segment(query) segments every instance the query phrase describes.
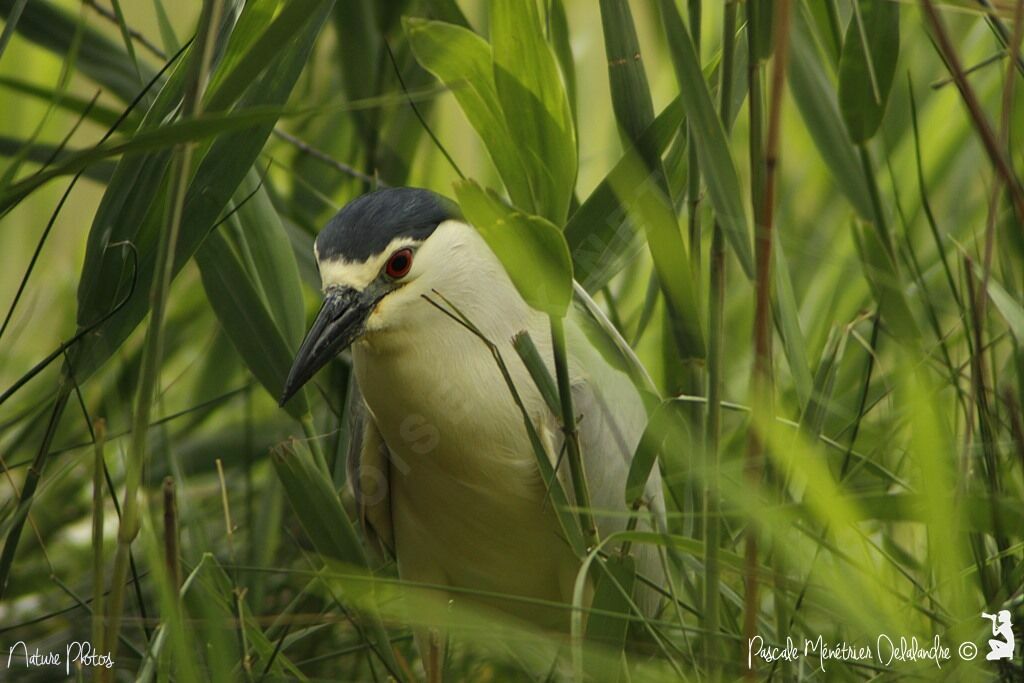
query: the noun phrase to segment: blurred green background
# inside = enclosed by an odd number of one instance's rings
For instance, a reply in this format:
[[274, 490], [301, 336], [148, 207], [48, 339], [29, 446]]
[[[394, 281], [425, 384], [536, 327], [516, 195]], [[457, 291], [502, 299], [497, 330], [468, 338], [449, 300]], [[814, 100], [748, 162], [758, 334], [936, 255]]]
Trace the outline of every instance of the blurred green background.
[[[659, 459], [669, 489], [671, 534], [658, 541], [675, 564], [671, 603], [655, 621], [641, 618], [616, 643], [574, 643], [593, 680], [666, 680], [745, 676], [748, 639], [874, 643], [880, 632], [930, 643], [937, 634], [953, 651], [941, 674], [965, 679], [1021, 676], [1020, 658], [1000, 664], [960, 658], [960, 642], [986, 643], [989, 627], [977, 614], [1007, 609], [1023, 624], [1024, 320], [1024, 218], [1014, 204], [1024, 166], [1022, 77], [1019, 2], [839, 0], [755, 0], [743, 2], [538, 0], [535, 31], [571, 107], [578, 166], [567, 216], [547, 217], [563, 228], [580, 277], [591, 235], [609, 227], [637, 237], [612, 243], [614, 277], [588, 288], [677, 410]], [[185, 144], [192, 144], [177, 275], [169, 289], [144, 459], [142, 533], [136, 540], [118, 657], [117, 678], [386, 680], [417, 675], [409, 625], [435, 611], [385, 563], [377, 595], [367, 595], [361, 557], [323, 528], [344, 528], [347, 363], [335, 362], [305, 394], [312, 413], [277, 408], [282, 368], [319, 302], [311, 239], [341, 205], [379, 184], [424, 186], [453, 198], [457, 174], [438, 142], [465, 176], [504, 194], [503, 162], [489, 145], [510, 130], [481, 131], [457, 97], [464, 83], [435, 79], [429, 53], [410, 45], [416, 17], [462, 25], [490, 40], [491, 5], [473, 0], [317, 1], [238, 0], [210, 3], [222, 22], [204, 34], [201, 2], [0, 0], [3, 18], [22, 13], [0, 55], [0, 312], [12, 311], [0, 337], [0, 389], [8, 393], [33, 366], [129, 294], [132, 304], [25, 384], [0, 403], [0, 529], [6, 560], [0, 560], [0, 646], [22, 640], [47, 651], [90, 636], [95, 578], [109, 588], [118, 528], [111, 491], [103, 491], [105, 547], [94, 549], [94, 420], [106, 420], [106, 466], [117, 497], [123, 497], [143, 366], [149, 290]], [[532, 662], [553, 646], [544, 635], [483, 620], [459, 625], [465, 639], [446, 663], [450, 680], [544, 680]], [[741, 226], [751, 255], [767, 228], [760, 216], [774, 67], [783, 51], [788, 62], [779, 108], [771, 267], [764, 282], [743, 271], [733, 240], [725, 240], [721, 305], [709, 276], [716, 222]], [[934, 662], [885, 662], [879, 654], [870, 662], [757, 664], [758, 680], [933, 676]], [[176, 490], [180, 577], [194, 579], [176, 600], [165, 567], [162, 481], [170, 475]], [[755, 401], [755, 300], [768, 284], [771, 406]], [[99, 155], [90, 153], [136, 95], [193, 33], [213, 47], [206, 67], [189, 49], [129, 112]], [[703, 104], [719, 107], [724, 49], [733, 61], [729, 124], [695, 116]], [[654, 154], [634, 149], [647, 100], [666, 129]], [[673, 256], [643, 246], [659, 213], [643, 204], [670, 209]], [[630, 15], [641, 56], [622, 77], [607, 50], [630, 40]], [[722, 403], [720, 439], [709, 448], [708, 392], [713, 386]], [[678, 51], [695, 44], [704, 79], [686, 81]], [[674, 278], [693, 287], [687, 306], [664, 303]], [[43, 472], [32, 498], [18, 502], [45, 443]], [[84, 171], [55, 218], [27, 280], [26, 271], [70, 181]], [[110, 235], [133, 242], [144, 272], [132, 291], [133, 259]], [[951, 75], [960, 69], [981, 111], [973, 116]], [[753, 10], [762, 18], [751, 70], [747, 19]], [[650, 173], [665, 178], [656, 198], [634, 195]], [[856, 145], [858, 120], [873, 111], [882, 118]], [[723, 198], [710, 188], [724, 177], [740, 192]], [[754, 603], [743, 579], [753, 571], [761, 588]], [[173, 128], [191, 112], [208, 128]], [[681, 341], [678, 328], [696, 329], [701, 345]], [[513, 148], [561, 151], [512, 137]], [[253, 344], [260, 330], [275, 330], [273, 344]], [[46, 671], [25, 669], [16, 676], [48, 681]], [[718, 348], [719, 371], [706, 361]]]

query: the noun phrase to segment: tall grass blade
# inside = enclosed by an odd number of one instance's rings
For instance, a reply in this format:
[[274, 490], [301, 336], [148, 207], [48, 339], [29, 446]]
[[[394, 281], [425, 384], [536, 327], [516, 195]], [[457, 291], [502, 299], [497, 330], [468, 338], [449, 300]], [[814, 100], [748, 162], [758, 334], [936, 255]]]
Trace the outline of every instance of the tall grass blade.
[[861, 144], [873, 137], [882, 121], [892, 84], [899, 52], [899, 30], [900, 4], [885, 0], [855, 0], [854, 15], [847, 28], [840, 59], [838, 93], [840, 110], [853, 143]]
[[678, 82], [681, 100], [694, 136], [700, 167], [716, 216], [746, 275], [753, 278], [754, 270], [750, 230], [743, 204], [738, 175], [723, 126], [714, 106], [691, 39], [672, 0], [660, 0], [661, 16]]

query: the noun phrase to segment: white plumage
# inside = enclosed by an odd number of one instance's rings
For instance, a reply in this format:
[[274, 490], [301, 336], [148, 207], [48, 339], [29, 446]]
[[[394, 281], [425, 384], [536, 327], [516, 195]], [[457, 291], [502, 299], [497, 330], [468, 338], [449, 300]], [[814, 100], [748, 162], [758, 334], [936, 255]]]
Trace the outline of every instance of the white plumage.
[[[512, 345], [513, 336], [526, 330], [555, 377], [549, 318], [525, 303], [495, 255], [473, 227], [461, 221], [448, 201], [423, 190], [393, 188], [362, 196], [344, 208], [318, 237], [316, 256], [324, 287], [324, 304], [298, 353], [281, 400], [285, 401], [325, 363], [351, 344], [355, 380], [349, 470], [359, 514], [369, 537], [395, 557], [403, 580], [454, 588], [447, 597], [457, 604], [483, 606], [548, 629], [567, 631], [579, 560], [566, 540], [537, 463], [523, 417], [487, 344], [438, 306], [469, 320], [500, 351], [517, 391], [570, 500], [573, 488], [561, 453], [564, 440], [560, 420], [551, 411]], [[650, 392], [650, 381], [626, 344], [579, 286], [565, 323], [570, 384], [587, 481], [602, 539], [626, 526], [625, 484], [630, 463], [647, 421], [641, 391]], [[658, 585], [664, 580], [656, 549], [635, 545], [638, 573]], [[422, 632], [416, 634], [431, 681], [438, 679], [441, 647]], [[647, 504], [660, 528], [664, 517], [660, 477], [655, 467], [646, 487]], [[649, 614], [657, 603], [658, 593], [644, 588], [634, 597]]]
[[[579, 564], [565, 540], [549, 502], [522, 420], [492, 355], [479, 338], [425, 300], [425, 295], [442, 304], [440, 293], [498, 346], [532, 420], [547, 442], [553, 465], [562, 447], [561, 429], [510, 343], [515, 334], [526, 329], [554, 374], [548, 316], [527, 306], [497, 259], [474, 229], [459, 221], [445, 221], [417, 251], [410, 282], [384, 299], [371, 314], [364, 335], [352, 345], [353, 364], [366, 413], [352, 474], [362, 483], [363, 515], [384, 545], [395, 552], [402, 579], [569, 603]], [[627, 375], [613, 368], [591, 344], [571, 315], [567, 323], [570, 376], [592, 506], [599, 510], [624, 512], [624, 488], [628, 466], [647, 420], [639, 394]], [[513, 600], [479, 599], [485, 604], [549, 627], [568, 627], [568, 613]], [[638, 570], [656, 580], [662, 575], [655, 552], [643, 550]], [[663, 516], [659, 474], [654, 471], [648, 488], [652, 507]], [[624, 527], [624, 519], [598, 515], [601, 536]], [[571, 491], [564, 466], [560, 470], [566, 490]]]

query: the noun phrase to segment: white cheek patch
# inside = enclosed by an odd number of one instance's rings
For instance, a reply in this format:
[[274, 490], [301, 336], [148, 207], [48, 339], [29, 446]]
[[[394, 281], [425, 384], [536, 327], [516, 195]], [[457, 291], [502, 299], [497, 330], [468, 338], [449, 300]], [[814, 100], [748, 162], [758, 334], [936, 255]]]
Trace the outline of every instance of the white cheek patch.
[[383, 252], [369, 257], [367, 261], [350, 261], [342, 257], [338, 257], [321, 260], [315, 244], [314, 251], [319, 268], [323, 289], [335, 286], [345, 286], [363, 290], [379, 276], [387, 261], [395, 251], [404, 247], [417, 245], [419, 241], [406, 237], [394, 239]]

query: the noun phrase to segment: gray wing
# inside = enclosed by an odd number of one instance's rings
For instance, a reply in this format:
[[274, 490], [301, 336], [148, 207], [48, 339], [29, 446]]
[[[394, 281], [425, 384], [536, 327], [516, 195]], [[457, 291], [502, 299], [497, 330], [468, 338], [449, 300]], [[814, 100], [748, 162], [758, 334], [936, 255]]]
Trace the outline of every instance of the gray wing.
[[[592, 505], [595, 509], [621, 513], [617, 515], [596, 515], [601, 538], [626, 528], [625, 484], [633, 456], [647, 423], [648, 411], [657, 405], [658, 397], [653, 384], [633, 352], [584, 291], [578, 288], [570, 333], [570, 354], [576, 367], [572, 380], [574, 411], [580, 417], [578, 427]], [[645, 506], [637, 530], [665, 531], [665, 509], [659, 468], [654, 467], [645, 487]], [[650, 544], [634, 544], [638, 572], [658, 585], [664, 585], [665, 577], [658, 547]], [[648, 613], [654, 613], [660, 597], [653, 591], [643, 590], [635, 596]]]
[[353, 375], [349, 388], [349, 446], [347, 458], [348, 481], [352, 491], [359, 520], [370, 545], [376, 547], [382, 554], [394, 556], [394, 541], [390, 502], [389, 477], [390, 453], [366, 405]]

